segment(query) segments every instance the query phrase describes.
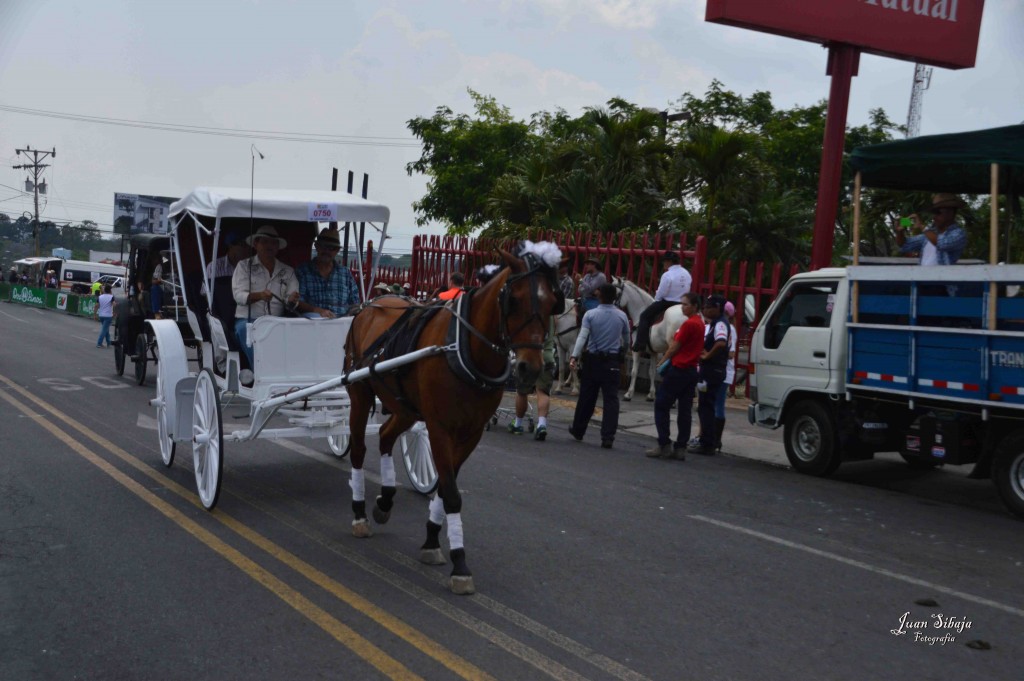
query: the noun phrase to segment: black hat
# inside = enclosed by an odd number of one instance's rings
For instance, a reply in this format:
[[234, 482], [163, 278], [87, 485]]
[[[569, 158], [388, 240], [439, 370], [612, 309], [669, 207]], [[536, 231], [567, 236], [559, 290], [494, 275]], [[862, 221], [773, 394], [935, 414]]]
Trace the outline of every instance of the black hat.
[[724, 308], [726, 301], [724, 297], [716, 294], [708, 297], [704, 302], [704, 307], [715, 307], [721, 310]]
[[603, 270], [603, 266], [601, 261], [599, 260], [597, 256], [587, 256], [583, 261], [584, 264], [589, 262], [595, 264], [595, 267], [599, 270]]

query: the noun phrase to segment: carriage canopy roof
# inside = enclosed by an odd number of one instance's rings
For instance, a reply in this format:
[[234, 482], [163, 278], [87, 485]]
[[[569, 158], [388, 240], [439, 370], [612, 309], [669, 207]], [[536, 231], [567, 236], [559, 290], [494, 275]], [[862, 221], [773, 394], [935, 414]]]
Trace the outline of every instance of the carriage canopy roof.
[[305, 190], [266, 189], [199, 187], [171, 205], [170, 216], [175, 217], [187, 211], [199, 215], [217, 218], [248, 218], [251, 214], [257, 219], [295, 221], [318, 221], [311, 218], [311, 207], [320, 204], [329, 204], [337, 207], [337, 220], [341, 222], [388, 222], [390, 213], [386, 206], [345, 193], [328, 191]]
[[1009, 190], [1019, 194], [1024, 188], [1024, 124], [969, 132], [926, 136], [856, 148], [851, 155], [850, 164], [856, 170], [861, 172], [863, 186], [893, 189], [976, 194], [987, 194], [991, 191], [990, 166], [994, 162], [1000, 165], [999, 181], [1001, 194]]

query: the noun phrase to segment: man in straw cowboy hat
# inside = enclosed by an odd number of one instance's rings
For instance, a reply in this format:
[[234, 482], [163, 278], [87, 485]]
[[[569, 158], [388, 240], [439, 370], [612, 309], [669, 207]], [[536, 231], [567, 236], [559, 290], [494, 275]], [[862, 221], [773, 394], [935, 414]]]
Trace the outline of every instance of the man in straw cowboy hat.
[[236, 303], [235, 324], [236, 337], [251, 366], [253, 366], [253, 351], [247, 340], [247, 324], [256, 318], [266, 315], [280, 315], [284, 312], [286, 305], [293, 306], [298, 303], [299, 289], [294, 269], [277, 259], [277, 253], [287, 245], [286, 240], [280, 237], [272, 225], [262, 225], [245, 241], [256, 250], [256, 255], [241, 261], [236, 265], [232, 278], [232, 292]]
[[958, 261], [966, 246], [967, 240], [966, 231], [956, 223], [956, 211], [966, 207], [966, 203], [954, 194], [941, 193], [933, 195], [930, 210], [934, 216], [931, 224], [926, 227], [917, 214], [910, 215], [915, 235], [908, 237], [904, 227], [900, 224], [896, 229], [896, 240], [900, 248], [900, 253], [919, 253], [919, 264], [924, 266], [933, 265], [952, 265]]
[[608, 283], [600, 260], [595, 256], [589, 256], [583, 260], [583, 275], [578, 274], [574, 277], [578, 280], [578, 305], [580, 309], [579, 318], [585, 312], [596, 308], [600, 303], [598, 296], [598, 289], [603, 285]]
[[335, 258], [341, 246], [339, 230], [327, 228], [320, 232], [315, 242], [316, 256], [310, 261], [299, 266], [295, 272], [298, 279], [301, 299], [298, 305], [299, 311], [318, 314], [323, 317], [332, 318], [345, 315], [351, 306], [360, 304], [360, 293], [353, 277], [348, 268], [336, 262]]

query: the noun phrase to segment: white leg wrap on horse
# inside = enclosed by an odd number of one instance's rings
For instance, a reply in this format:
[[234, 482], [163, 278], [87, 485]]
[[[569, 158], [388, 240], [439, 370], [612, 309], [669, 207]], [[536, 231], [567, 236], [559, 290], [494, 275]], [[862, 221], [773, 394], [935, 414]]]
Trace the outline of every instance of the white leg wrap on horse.
[[451, 550], [461, 549], [464, 548], [463, 537], [463, 530], [460, 513], [455, 513], [446, 515], [448, 526], [448, 530], [449, 546]]
[[385, 487], [394, 487], [396, 483], [394, 460], [390, 454], [382, 454], [380, 466], [381, 485]]
[[365, 501], [365, 482], [364, 471], [361, 469], [352, 469], [351, 475], [350, 486], [352, 490], [352, 500], [356, 502]]
[[429, 521], [440, 526], [444, 524], [445, 516], [443, 505], [443, 501], [439, 494], [435, 494], [432, 498], [429, 505]]

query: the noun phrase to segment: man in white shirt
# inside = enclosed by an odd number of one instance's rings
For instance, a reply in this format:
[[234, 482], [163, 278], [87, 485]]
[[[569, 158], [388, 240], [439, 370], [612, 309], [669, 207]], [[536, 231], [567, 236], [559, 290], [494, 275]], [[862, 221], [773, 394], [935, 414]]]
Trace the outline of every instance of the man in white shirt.
[[250, 366], [254, 366], [252, 347], [247, 342], [247, 323], [267, 314], [279, 316], [285, 311], [286, 305], [293, 306], [297, 304], [299, 296], [299, 286], [293, 268], [276, 259], [277, 253], [287, 245], [286, 239], [280, 238], [274, 226], [264, 225], [245, 241], [256, 249], [256, 256], [237, 262], [232, 278], [232, 292], [237, 306], [235, 314], [235, 331], [241, 348], [248, 358]]
[[632, 348], [634, 352], [643, 352], [648, 350], [650, 328], [658, 317], [668, 308], [679, 304], [682, 300], [683, 295], [690, 291], [692, 280], [690, 273], [680, 265], [680, 257], [678, 253], [671, 251], [667, 251], [662, 255], [661, 262], [665, 270], [661, 277], [654, 301], [641, 313], [637, 327], [636, 339]]

